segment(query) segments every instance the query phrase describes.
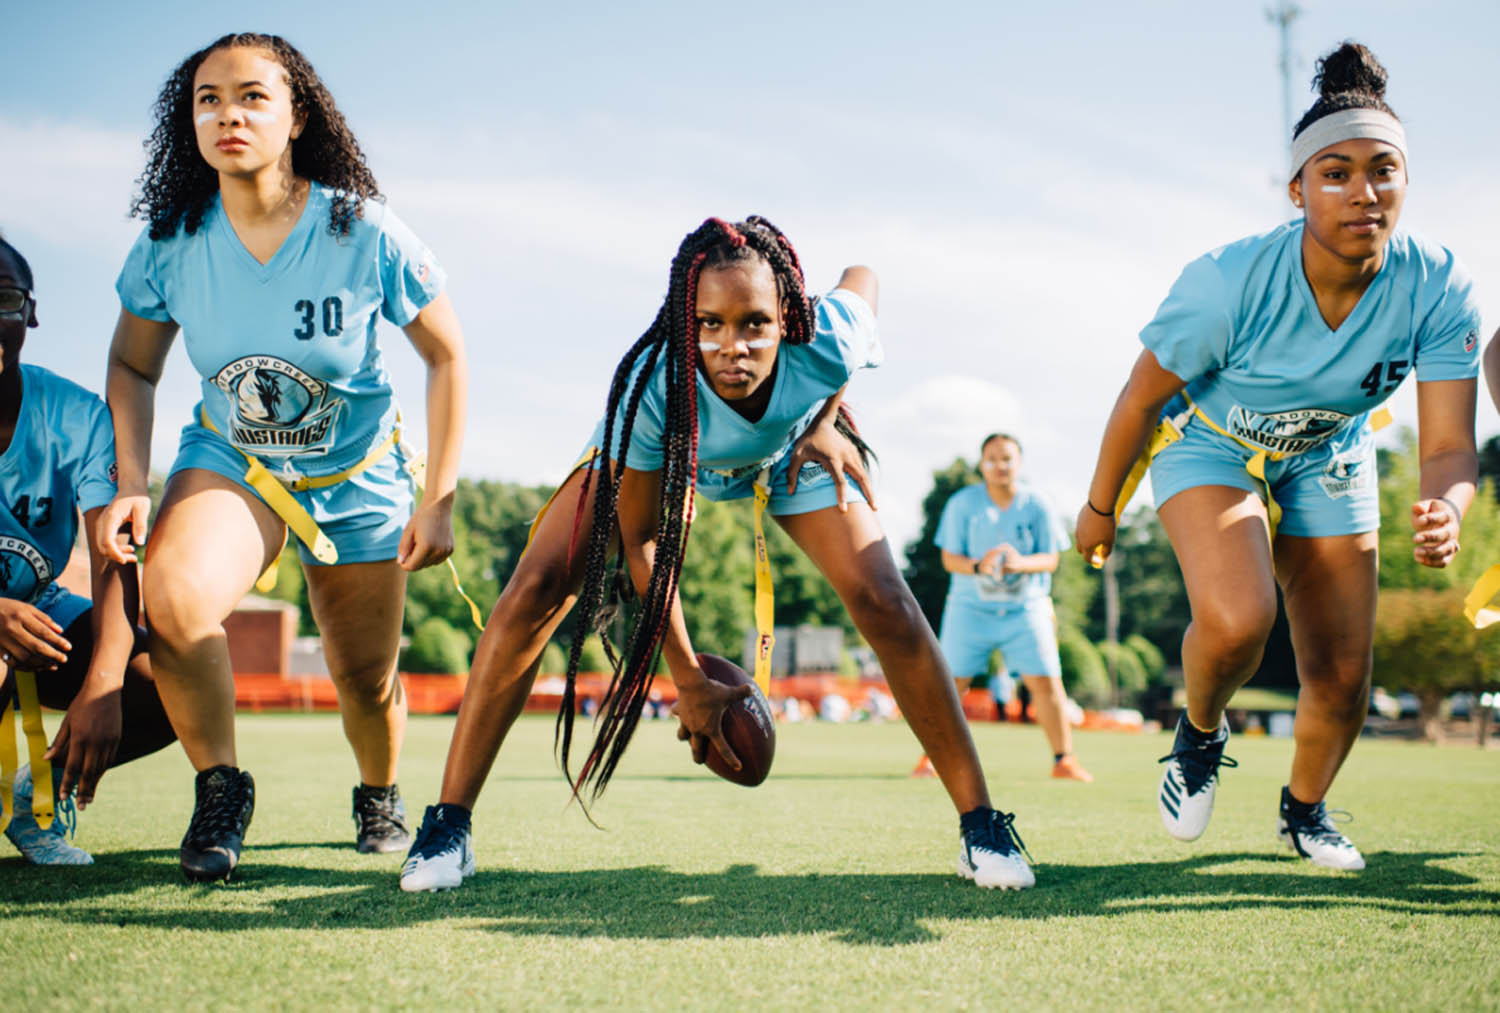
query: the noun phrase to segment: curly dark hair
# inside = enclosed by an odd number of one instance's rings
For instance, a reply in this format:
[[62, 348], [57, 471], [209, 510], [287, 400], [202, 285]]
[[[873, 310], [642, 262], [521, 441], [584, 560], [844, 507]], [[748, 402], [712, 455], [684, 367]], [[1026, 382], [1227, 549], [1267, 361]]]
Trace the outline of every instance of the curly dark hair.
[[168, 77], [154, 105], [155, 128], [146, 143], [147, 165], [137, 182], [139, 191], [131, 208], [131, 215], [148, 219], [150, 239], [161, 240], [184, 230], [189, 236], [198, 230], [218, 188], [218, 175], [200, 155], [193, 126], [193, 79], [204, 60], [215, 51], [241, 47], [261, 49], [284, 68], [295, 109], [306, 117], [304, 128], [292, 146], [292, 173], [334, 189], [328, 229], [335, 236], [348, 235], [354, 219], [361, 216], [364, 199], [381, 199], [378, 185], [354, 136], [330, 94], [307, 59], [294, 46], [279, 36], [255, 33], [237, 33], [224, 36], [188, 57]]
[[[630, 741], [649, 693], [683, 563], [691, 519], [691, 503], [696, 483], [698, 436], [696, 287], [702, 270], [759, 259], [770, 265], [783, 300], [784, 342], [794, 345], [810, 343], [815, 333], [814, 300], [807, 296], [798, 256], [783, 233], [763, 217], [753, 216], [734, 224], [710, 218], [683, 240], [671, 264], [668, 293], [651, 326], [620, 361], [609, 389], [597, 473], [587, 472], [578, 510], [587, 502], [588, 482], [597, 481], [590, 535], [584, 554], [584, 577], [576, 608], [574, 634], [556, 732], [560, 761], [576, 796], [589, 783], [595, 799], [602, 793]], [[613, 677], [601, 705], [594, 742], [576, 782], [569, 768], [575, 701], [575, 684], [584, 640], [596, 629], [612, 580], [608, 564], [609, 546], [616, 527], [619, 480], [610, 459], [625, 461], [639, 404], [659, 365], [664, 372], [666, 395], [661, 482], [655, 556], [648, 584], [630, 622], [621, 654], [612, 657]], [[852, 432], [843, 413], [841, 431]], [[615, 438], [617, 417], [620, 421], [618, 447]]]
[[1356, 42], [1346, 40], [1340, 46], [1317, 61], [1313, 84], [1320, 96], [1298, 122], [1293, 133], [1293, 140], [1313, 123], [1327, 115], [1348, 109], [1361, 108], [1376, 109], [1395, 117], [1395, 113], [1383, 100], [1388, 77], [1387, 72], [1368, 48]]

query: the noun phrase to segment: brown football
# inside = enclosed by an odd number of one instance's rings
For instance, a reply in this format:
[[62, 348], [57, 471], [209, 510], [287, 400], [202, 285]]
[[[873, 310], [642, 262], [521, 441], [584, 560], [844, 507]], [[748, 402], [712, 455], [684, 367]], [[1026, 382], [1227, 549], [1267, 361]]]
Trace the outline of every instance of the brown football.
[[775, 750], [775, 726], [769, 702], [750, 676], [736, 664], [722, 657], [706, 654], [697, 654], [699, 664], [707, 677], [722, 684], [731, 686], [750, 685], [753, 693], [735, 702], [725, 710], [721, 726], [724, 737], [742, 764], [740, 770], [734, 771], [710, 743], [704, 765], [720, 777], [737, 784], [752, 787], [762, 783], [770, 772]]

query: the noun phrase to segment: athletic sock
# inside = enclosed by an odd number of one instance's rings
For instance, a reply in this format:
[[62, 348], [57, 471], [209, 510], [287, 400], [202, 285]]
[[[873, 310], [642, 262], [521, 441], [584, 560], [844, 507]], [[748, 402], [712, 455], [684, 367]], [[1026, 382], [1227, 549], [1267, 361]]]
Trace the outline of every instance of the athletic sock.
[[990, 814], [994, 811], [989, 807], [978, 807], [960, 815], [961, 832], [981, 831], [989, 823]]
[[1292, 795], [1288, 786], [1284, 786], [1282, 790], [1280, 807], [1283, 812], [1290, 816], [1297, 817], [1308, 817], [1319, 804], [1303, 802]]
[[1183, 725], [1189, 737], [1196, 743], [1202, 745], [1208, 745], [1227, 737], [1222, 722], [1211, 730], [1204, 730], [1198, 727], [1184, 711], [1184, 718]]
[[471, 810], [456, 804], [446, 803], [439, 803], [434, 807], [436, 816], [444, 823], [459, 829], [467, 830], [471, 825]]
[[1068, 755], [1067, 753], [1054, 753], [1054, 763], [1060, 762], [1064, 757]]

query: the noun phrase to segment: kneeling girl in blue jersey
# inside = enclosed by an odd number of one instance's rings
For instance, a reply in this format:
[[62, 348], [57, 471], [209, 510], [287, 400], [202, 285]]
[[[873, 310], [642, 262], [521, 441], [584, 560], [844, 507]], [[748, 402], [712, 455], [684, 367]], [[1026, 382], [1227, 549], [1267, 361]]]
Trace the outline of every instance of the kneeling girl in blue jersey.
[[[89, 805], [104, 771], [169, 745], [174, 737], [153, 683], [143, 633], [133, 625], [138, 603], [135, 566], [108, 561], [89, 537], [92, 601], [67, 591], [56, 581], [71, 557], [81, 511], [86, 531], [97, 532], [101, 515], [115, 493], [114, 439], [108, 410], [97, 396], [45, 369], [19, 362], [27, 330], [38, 326], [31, 268], [19, 251], [0, 238], [0, 712], [19, 696], [23, 718], [39, 715], [37, 704], [66, 712], [53, 743], [38, 762], [14, 769], [12, 721], [0, 722], [0, 752], [7, 760], [0, 775], [9, 778], [5, 834], [30, 862], [47, 865], [92, 863], [89, 853], [65, 841], [75, 788], [78, 810]], [[42, 827], [35, 816], [49, 807], [36, 799], [37, 788], [54, 794], [53, 823]]]
[[1318, 63], [1319, 98], [1300, 122], [1291, 144], [1289, 197], [1304, 216], [1263, 235], [1230, 244], [1189, 264], [1142, 335], [1143, 350], [1108, 422], [1087, 503], [1078, 516], [1077, 547], [1084, 554], [1109, 552], [1126, 475], [1150, 440], [1150, 471], [1158, 509], [1183, 573], [1193, 615], [1182, 646], [1188, 703], [1157, 795], [1161, 818], [1171, 836], [1193, 841], [1207, 828], [1229, 729], [1223, 716], [1229, 697], [1255, 672], [1276, 612], [1275, 584], [1282, 586], [1300, 683], [1291, 774], [1279, 801], [1279, 837], [1299, 855], [1322, 867], [1363, 869], [1363, 856], [1330, 819], [1323, 800], [1363, 725], [1369, 689], [1376, 600], [1378, 506], [1371, 418], [1407, 374], [1416, 374], [1422, 497], [1411, 507], [1415, 559], [1428, 567], [1445, 567], [1457, 551], [1461, 517], [1475, 491], [1476, 463], [1474, 428], [1479, 319], [1469, 276], [1450, 251], [1397, 227], [1408, 182], [1404, 129], [1383, 99], [1386, 73], [1366, 48], [1347, 42]]
[[840, 395], [856, 369], [880, 360], [875, 321], [876, 278], [868, 268], [850, 267], [822, 300], [809, 299], [795, 252], [785, 236], [762, 218], [731, 224], [712, 218], [684, 239], [672, 264], [667, 297], [654, 322], [620, 363], [590, 449], [607, 450], [571, 473], [534, 529], [533, 538], [498, 601], [477, 650], [448, 757], [439, 805], [429, 808], [401, 877], [407, 891], [455, 887], [474, 870], [469, 817], [501, 742], [525, 703], [545, 643], [577, 600], [577, 628], [560, 721], [561, 755], [567, 771], [573, 716], [572, 687], [583, 639], [602, 606], [613, 545], [619, 545], [641, 601], [631, 624], [611, 690], [601, 705], [598, 732], [576, 786], [603, 790], [629, 741], [644, 704], [657, 654], [664, 658], [678, 690], [680, 731], [700, 763], [712, 747], [737, 764], [720, 731], [723, 709], [750, 688], [729, 689], [706, 679], [694, 656], [677, 593], [695, 490], [712, 499], [746, 499], [766, 489], [769, 512], [827, 577], [881, 661], [901, 710], [929, 753], [961, 816], [960, 872], [987, 887], [1022, 888], [1034, 882], [1007, 815], [991, 809], [982, 772], [938, 644], [899, 572], [870, 505], [845, 493], [845, 473], [863, 475], [852, 429], [840, 419]]
[[[235, 866], [253, 807], [253, 781], [236, 764], [233, 679], [221, 623], [282, 550], [288, 527], [297, 535], [311, 605], [359, 771], [353, 802], [359, 851], [401, 851], [409, 841], [395, 778], [407, 707], [395, 670], [407, 572], [442, 562], [453, 550], [451, 512], [465, 408], [466, 370], [460, 328], [433, 255], [384, 204], [358, 145], [328, 92], [302, 54], [275, 35], [229, 35], [191, 56], [173, 72], [157, 101], [157, 120], [136, 211], [149, 220], [116, 283], [123, 307], [112, 346], [108, 382], [120, 456], [120, 492], [105, 519], [144, 532], [154, 388], [179, 326], [202, 381], [202, 401], [185, 427], [148, 548], [144, 584], [153, 665], [167, 708], [197, 775], [195, 811], [180, 856], [190, 880], [224, 879]], [[427, 365], [428, 483], [414, 509], [415, 463], [401, 444], [400, 418], [376, 336], [381, 317], [401, 327]]]

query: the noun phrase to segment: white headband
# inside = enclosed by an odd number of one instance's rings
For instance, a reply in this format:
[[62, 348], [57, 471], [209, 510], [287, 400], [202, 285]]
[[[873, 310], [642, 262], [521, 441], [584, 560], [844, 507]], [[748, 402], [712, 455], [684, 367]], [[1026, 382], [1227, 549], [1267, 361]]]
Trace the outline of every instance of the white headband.
[[1307, 127], [1291, 144], [1289, 179], [1296, 177], [1307, 162], [1319, 151], [1334, 144], [1353, 139], [1374, 139], [1387, 142], [1398, 148], [1406, 160], [1406, 141], [1403, 126], [1395, 117], [1379, 109], [1358, 108], [1344, 110], [1324, 116]]

